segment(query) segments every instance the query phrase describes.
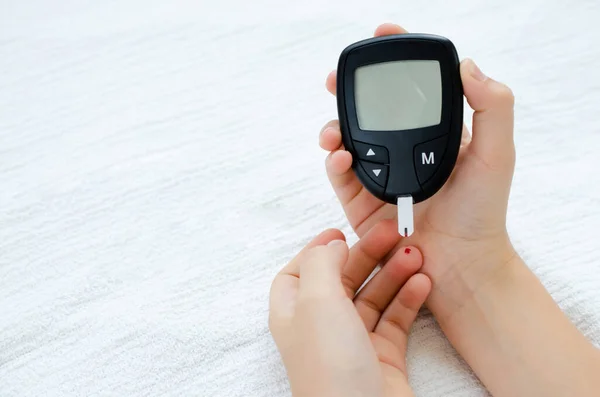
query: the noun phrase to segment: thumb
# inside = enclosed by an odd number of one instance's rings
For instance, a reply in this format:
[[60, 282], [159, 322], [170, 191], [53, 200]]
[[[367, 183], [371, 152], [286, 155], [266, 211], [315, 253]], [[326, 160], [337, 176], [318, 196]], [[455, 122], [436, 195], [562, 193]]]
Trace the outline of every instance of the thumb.
[[473, 136], [470, 148], [492, 169], [510, 167], [514, 166], [514, 143], [513, 139], [514, 121], [514, 96], [510, 88], [503, 84], [485, 76], [471, 59], [466, 59], [461, 63], [460, 70], [464, 93], [470, 107], [474, 110], [473, 119]]
[[346, 296], [341, 280], [341, 269], [348, 259], [349, 251], [346, 242], [342, 240], [334, 240], [325, 246], [317, 246], [308, 251], [300, 266], [299, 297], [331, 296], [334, 295]]

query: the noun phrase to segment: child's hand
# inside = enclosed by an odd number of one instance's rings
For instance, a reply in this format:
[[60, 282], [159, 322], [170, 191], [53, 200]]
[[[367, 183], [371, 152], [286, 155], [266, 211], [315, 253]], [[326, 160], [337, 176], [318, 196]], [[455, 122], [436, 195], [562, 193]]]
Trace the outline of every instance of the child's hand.
[[396, 253], [357, 295], [356, 293], [378, 263], [399, 240], [393, 221], [385, 221], [377, 225], [349, 250], [340, 231], [330, 230], [323, 232], [306, 247], [276, 276], [271, 288], [269, 325], [288, 373], [293, 397], [363, 396], [368, 397], [403, 397], [412, 395], [407, 379], [405, 356], [409, 329], [432, 286], [427, 276], [417, 273], [422, 263], [422, 256], [416, 248], [407, 248]]
[[[515, 254], [506, 231], [506, 218], [507, 204], [514, 167], [515, 155], [513, 140], [513, 94], [508, 87], [483, 75], [471, 60], [461, 62], [460, 70], [465, 95], [469, 104], [475, 111], [473, 117], [473, 137], [471, 141], [467, 128], [463, 127], [463, 141], [459, 157], [453, 174], [444, 187], [430, 199], [415, 206], [415, 234], [398, 246], [408, 243], [417, 245], [425, 255], [423, 272], [431, 277], [434, 287], [430, 303], [435, 300], [445, 304], [460, 306], [461, 296], [449, 296], [446, 291], [438, 296], [438, 285], [446, 289], [449, 281], [467, 284], [466, 291], [481, 284], [486, 277], [512, 258]], [[322, 148], [331, 152], [326, 161], [326, 167], [329, 178], [351, 224], [359, 237], [383, 218], [396, 219], [396, 207], [379, 200], [364, 189], [351, 168], [352, 156], [342, 147], [341, 134], [338, 121], [327, 123], [321, 132], [319, 140]], [[387, 24], [379, 27], [375, 32], [376, 36], [406, 33], [400, 26]], [[327, 88], [334, 95], [336, 85], [336, 73], [332, 71], [327, 80]]]

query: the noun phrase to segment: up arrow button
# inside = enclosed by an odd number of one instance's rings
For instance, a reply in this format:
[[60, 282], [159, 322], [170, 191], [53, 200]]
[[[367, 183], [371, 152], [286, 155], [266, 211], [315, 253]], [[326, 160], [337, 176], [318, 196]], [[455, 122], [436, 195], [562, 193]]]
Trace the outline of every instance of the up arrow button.
[[384, 164], [386, 165], [389, 164], [388, 152], [386, 148], [382, 146], [374, 145], [362, 142], [356, 141], [352, 141], [354, 148], [353, 155], [359, 160], [366, 160], [373, 163]]

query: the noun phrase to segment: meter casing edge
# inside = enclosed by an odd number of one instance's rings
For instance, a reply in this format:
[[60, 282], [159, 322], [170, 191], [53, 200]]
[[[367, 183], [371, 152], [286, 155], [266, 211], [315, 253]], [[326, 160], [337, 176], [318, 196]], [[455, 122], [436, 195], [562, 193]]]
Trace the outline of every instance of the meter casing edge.
[[[444, 37], [426, 34], [402, 34], [368, 39], [353, 44], [344, 49], [339, 58], [336, 90], [339, 121], [344, 146], [353, 156], [353, 168], [361, 183], [375, 196], [386, 202], [395, 204], [399, 194], [411, 195], [414, 203], [423, 201], [434, 195], [445, 183], [452, 173], [458, 154], [462, 135], [463, 117], [463, 93], [459, 70], [460, 64], [456, 50], [452, 42]], [[440, 66], [442, 89], [442, 106], [440, 123], [434, 126], [398, 131], [371, 131], [361, 130], [358, 126], [354, 97], [354, 73], [358, 67], [379, 63], [411, 60], [437, 60]], [[364, 167], [353, 141], [367, 145], [384, 146], [389, 154], [389, 162], [383, 166], [390, 168], [385, 184], [376, 183]], [[431, 177], [424, 181], [420, 181], [416, 174], [416, 147], [421, 144], [437, 140], [446, 136], [445, 149]]]

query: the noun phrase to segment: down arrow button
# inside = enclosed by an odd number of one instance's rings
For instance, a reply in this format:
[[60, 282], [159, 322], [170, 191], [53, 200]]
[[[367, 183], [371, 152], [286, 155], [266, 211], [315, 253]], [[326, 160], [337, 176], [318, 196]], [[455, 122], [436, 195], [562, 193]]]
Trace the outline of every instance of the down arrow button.
[[385, 187], [387, 181], [388, 171], [388, 166], [380, 164], [373, 163], [365, 161], [360, 161], [361, 166], [364, 168], [368, 176], [381, 187]]

